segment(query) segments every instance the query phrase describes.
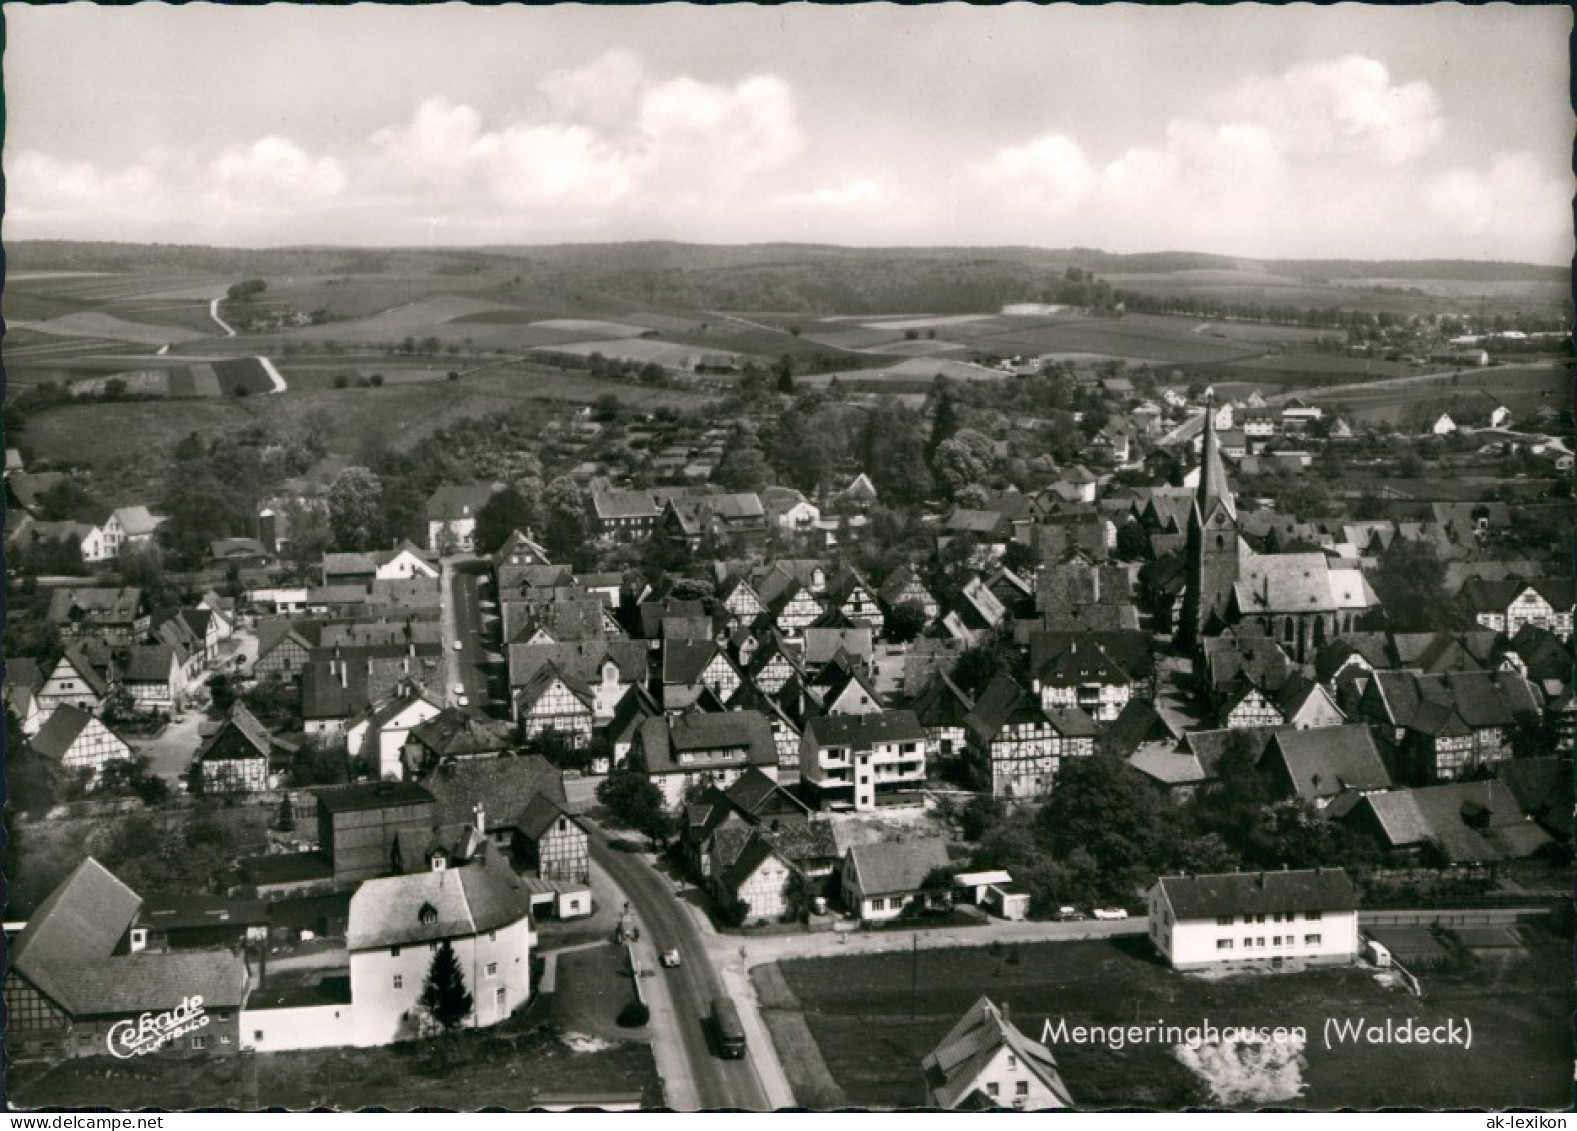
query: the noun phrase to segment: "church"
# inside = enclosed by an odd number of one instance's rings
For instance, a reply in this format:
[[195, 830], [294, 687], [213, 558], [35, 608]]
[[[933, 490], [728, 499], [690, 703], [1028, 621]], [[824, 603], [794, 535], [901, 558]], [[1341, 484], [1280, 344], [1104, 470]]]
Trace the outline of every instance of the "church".
[[1353, 630], [1360, 616], [1380, 603], [1359, 568], [1334, 566], [1324, 553], [1259, 554], [1241, 538], [1236, 504], [1227, 478], [1212, 410], [1206, 403], [1199, 481], [1189, 514], [1186, 550], [1186, 575], [1181, 615], [1175, 629], [1178, 647], [1194, 650], [1202, 638], [1217, 635], [1231, 625], [1250, 624], [1277, 640], [1296, 663], [1308, 662], [1331, 637]]

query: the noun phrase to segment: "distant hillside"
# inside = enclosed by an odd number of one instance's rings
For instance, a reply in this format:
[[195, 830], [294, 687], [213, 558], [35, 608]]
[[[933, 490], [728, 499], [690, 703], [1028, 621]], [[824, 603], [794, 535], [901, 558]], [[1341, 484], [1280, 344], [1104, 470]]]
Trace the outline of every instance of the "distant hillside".
[[991, 311], [1008, 302], [1053, 301], [1070, 267], [1105, 275], [1143, 276], [1121, 285], [1144, 294], [1148, 282], [1170, 294], [1221, 283], [1188, 274], [1232, 271], [1234, 287], [1252, 286], [1257, 276], [1300, 281], [1328, 293], [1299, 295], [1299, 303], [1337, 306], [1359, 301], [1335, 285], [1357, 279], [1560, 284], [1569, 278], [1569, 269], [1531, 264], [1465, 261], [1249, 260], [1192, 252], [1162, 252], [1122, 255], [1087, 248], [857, 248], [807, 244], [699, 245], [656, 241], [613, 244], [434, 249], [301, 247], [252, 250], [191, 246], [25, 241], [8, 244], [8, 271], [193, 271], [241, 276], [398, 275], [486, 277], [513, 285], [518, 298], [550, 294], [607, 306], [625, 303], [668, 309], [866, 314], [913, 311], [951, 313]]

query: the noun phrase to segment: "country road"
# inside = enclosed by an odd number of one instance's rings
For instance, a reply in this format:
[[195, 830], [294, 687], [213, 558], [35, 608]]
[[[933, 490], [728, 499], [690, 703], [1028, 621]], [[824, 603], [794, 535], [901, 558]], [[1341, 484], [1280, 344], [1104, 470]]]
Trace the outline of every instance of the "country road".
[[218, 312], [220, 303], [223, 299], [215, 298], [210, 301], [210, 316], [215, 323], [224, 331], [225, 336], [233, 338], [237, 336], [236, 331], [221, 319]]
[[651, 868], [638, 854], [616, 850], [602, 830], [589, 824], [591, 857], [627, 895], [643, 937], [636, 953], [648, 964], [663, 950], [678, 948], [681, 966], [671, 969], [657, 967], [655, 976], [642, 985], [653, 989], [654, 1048], [669, 1104], [684, 1110], [733, 1108], [751, 1111], [771, 1110], [753, 1063], [756, 1051], [751, 1047], [742, 1060], [723, 1060], [713, 1053], [707, 1032], [711, 1001], [725, 990], [690, 912], [675, 896], [671, 881]]

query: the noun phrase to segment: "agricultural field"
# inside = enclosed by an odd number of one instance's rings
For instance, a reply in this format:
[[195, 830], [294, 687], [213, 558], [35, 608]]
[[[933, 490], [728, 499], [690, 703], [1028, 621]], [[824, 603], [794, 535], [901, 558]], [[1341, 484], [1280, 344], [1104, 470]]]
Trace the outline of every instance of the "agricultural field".
[[[509, 361], [480, 368], [457, 381], [438, 380], [432, 363], [398, 364], [385, 359], [317, 371], [317, 378], [294, 385], [299, 370], [287, 363], [281, 369], [290, 388], [284, 393], [266, 396], [225, 396], [185, 400], [176, 405], [161, 401], [92, 402], [49, 407], [28, 419], [27, 445], [34, 459], [66, 461], [99, 467], [163, 452], [190, 432], [216, 433], [258, 421], [286, 430], [299, 429], [315, 414], [328, 413], [336, 423], [328, 443], [332, 453], [353, 458], [372, 435], [380, 437], [400, 448], [457, 419], [505, 411], [533, 401], [588, 404], [607, 394], [644, 411], [666, 406], [683, 410], [711, 402], [715, 395], [703, 391], [652, 387], [593, 378], [589, 374]], [[333, 376], [354, 369], [385, 374], [385, 386], [333, 388]], [[271, 386], [259, 368], [253, 381], [261, 380], [260, 393]]]
[[[1208, 979], [1178, 974], [1159, 964], [1142, 936], [1114, 940], [1018, 946], [995, 955], [983, 948], [919, 951], [913, 961], [884, 956], [795, 960], [778, 966], [836, 1083], [851, 1105], [884, 1108], [919, 1105], [924, 1093], [919, 1063], [979, 995], [1010, 1005], [1012, 1018], [1027, 1034], [1040, 1039], [1046, 1026], [1168, 1024], [1303, 1028], [1309, 1039], [1278, 1073], [1227, 1063], [1197, 1074], [1166, 1045], [1138, 1043], [1119, 1050], [1097, 1043], [1048, 1042], [1075, 1101], [1084, 1109], [1132, 1105], [1175, 1109], [1195, 1104], [1249, 1108], [1278, 1103], [1309, 1109], [1404, 1107], [1565, 1108], [1570, 1100], [1570, 1021], [1574, 1004], [1569, 975], [1569, 943], [1541, 925], [1520, 928], [1522, 948], [1506, 959], [1476, 961], [1457, 972], [1426, 975], [1423, 999], [1379, 983], [1368, 969], [1346, 968]], [[1466, 1017], [1473, 1023], [1473, 1047], [1323, 1045], [1326, 1019], [1415, 1020], [1431, 1026]]]
[[1435, 399], [1442, 403], [1453, 397], [1474, 397], [1503, 404], [1512, 411], [1514, 422], [1544, 407], [1562, 408], [1571, 394], [1571, 371], [1559, 364], [1498, 367], [1407, 376], [1386, 380], [1362, 381], [1302, 391], [1298, 394], [1313, 402], [1338, 402], [1359, 421], [1374, 423], [1384, 420], [1397, 424], [1423, 400]]
[[1001, 380], [1011, 376], [1005, 371], [941, 357], [913, 358], [875, 368], [841, 370], [840, 372], [796, 377], [798, 383], [813, 386], [827, 385], [835, 378], [842, 384], [851, 383], [884, 388], [890, 385], [896, 388], [927, 385], [939, 375], [958, 381]]

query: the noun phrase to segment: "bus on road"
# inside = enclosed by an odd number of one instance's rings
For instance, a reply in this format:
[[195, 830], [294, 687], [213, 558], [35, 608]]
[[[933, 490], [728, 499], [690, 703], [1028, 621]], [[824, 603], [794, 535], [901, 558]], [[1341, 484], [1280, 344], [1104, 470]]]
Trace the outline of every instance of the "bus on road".
[[727, 996], [718, 996], [712, 1002], [712, 1021], [717, 1043], [717, 1051], [723, 1058], [740, 1059], [745, 1055], [746, 1043], [745, 1036], [735, 1004]]

